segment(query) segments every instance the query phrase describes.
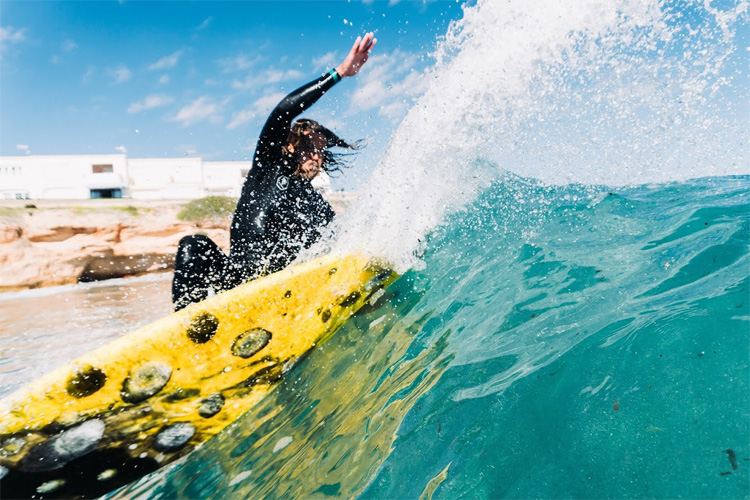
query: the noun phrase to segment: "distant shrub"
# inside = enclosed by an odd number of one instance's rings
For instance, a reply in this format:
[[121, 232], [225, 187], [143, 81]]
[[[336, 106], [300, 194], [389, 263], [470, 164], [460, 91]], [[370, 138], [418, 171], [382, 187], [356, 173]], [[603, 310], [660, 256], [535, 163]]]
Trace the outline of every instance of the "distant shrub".
[[128, 206], [119, 206], [111, 207], [115, 210], [121, 211], [126, 213], [132, 216], [136, 216], [139, 215], [139, 208], [136, 207], [131, 205], [126, 205]]
[[0, 207], [0, 216], [5, 217], [14, 217], [18, 216], [20, 212], [18, 208], [12, 207]]
[[236, 208], [237, 201], [231, 197], [221, 196], [209, 196], [203, 198], [191, 201], [184, 206], [176, 217], [181, 220], [195, 222], [211, 219], [225, 219], [229, 218]]

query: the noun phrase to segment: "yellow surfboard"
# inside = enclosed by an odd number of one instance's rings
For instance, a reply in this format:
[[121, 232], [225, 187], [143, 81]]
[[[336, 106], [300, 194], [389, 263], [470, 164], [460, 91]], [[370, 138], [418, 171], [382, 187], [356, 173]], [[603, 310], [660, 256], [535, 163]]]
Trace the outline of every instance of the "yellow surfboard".
[[106, 493], [183, 456], [233, 422], [268, 393], [313, 348], [327, 339], [364, 304], [378, 299], [382, 289], [398, 277], [390, 270], [363, 256], [326, 256], [257, 280], [188, 307], [91, 352], [33, 382], [0, 401], [0, 492], [3, 498], [90, 497]]

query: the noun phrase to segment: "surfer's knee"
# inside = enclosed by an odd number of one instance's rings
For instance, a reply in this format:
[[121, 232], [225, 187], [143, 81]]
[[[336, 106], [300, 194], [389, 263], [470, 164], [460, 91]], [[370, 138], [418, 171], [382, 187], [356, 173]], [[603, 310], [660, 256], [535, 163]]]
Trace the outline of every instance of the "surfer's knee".
[[200, 234], [191, 235], [185, 236], [180, 239], [178, 248], [198, 248], [203, 247], [214, 246], [214, 243], [207, 236]]
[[176, 258], [177, 263], [186, 263], [193, 260], [197, 255], [205, 255], [216, 247], [215, 243], [206, 236], [198, 234], [199, 235], [191, 235], [181, 238], [179, 242]]

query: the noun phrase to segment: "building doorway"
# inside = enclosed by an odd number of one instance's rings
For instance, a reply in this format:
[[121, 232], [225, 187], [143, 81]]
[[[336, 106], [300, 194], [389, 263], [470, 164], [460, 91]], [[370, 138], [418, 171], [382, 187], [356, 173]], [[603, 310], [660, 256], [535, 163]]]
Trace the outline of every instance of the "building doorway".
[[122, 198], [122, 190], [118, 188], [116, 189], [90, 189], [90, 199], [111, 198]]

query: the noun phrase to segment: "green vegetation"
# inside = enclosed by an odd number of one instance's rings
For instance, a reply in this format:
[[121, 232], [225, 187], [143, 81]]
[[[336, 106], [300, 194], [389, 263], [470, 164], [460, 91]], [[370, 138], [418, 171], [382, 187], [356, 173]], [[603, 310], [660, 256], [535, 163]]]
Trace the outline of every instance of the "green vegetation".
[[0, 217], [14, 217], [19, 215], [20, 214], [20, 210], [19, 208], [11, 207], [4, 207], [0, 206]]
[[126, 205], [124, 206], [80, 206], [58, 207], [52, 207], [47, 209], [52, 210], [69, 210], [78, 215], [85, 215], [94, 212], [99, 213], [109, 211], [114, 211], [123, 212], [133, 217], [145, 214], [153, 211], [155, 209], [151, 207], [138, 207], [131, 205]]
[[75, 215], [85, 215], [88, 213], [95, 211], [100, 211], [102, 208], [97, 207], [73, 206], [69, 207], [52, 207], [51, 210], [68, 210], [72, 211]]
[[181, 220], [195, 222], [210, 219], [224, 219], [229, 218], [234, 211], [236, 207], [237, 200], [229, 197], [221, 196], [210, 196], [195, 200], [184, 205], [183, 209], [178, 213], [177, 218]]
[[126, 213], [132, 216], [136, 216], [139, 215], [139, 210], [143, 210], [145, 209], [141, 208], [140, 209], [136, 207], [131, 205], [126, 205], [128, 206], [118, 206], [112, 207], [112, 209], [125, 212]]

